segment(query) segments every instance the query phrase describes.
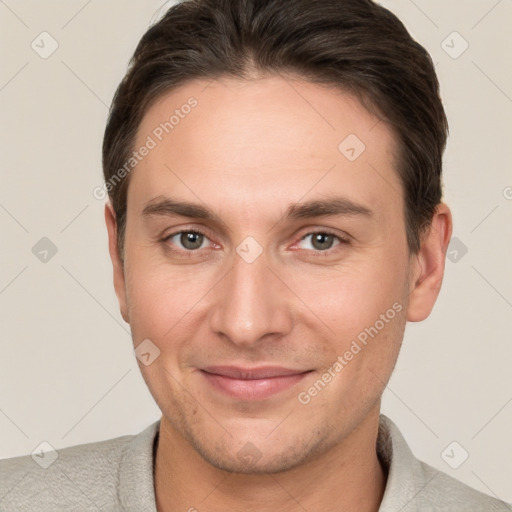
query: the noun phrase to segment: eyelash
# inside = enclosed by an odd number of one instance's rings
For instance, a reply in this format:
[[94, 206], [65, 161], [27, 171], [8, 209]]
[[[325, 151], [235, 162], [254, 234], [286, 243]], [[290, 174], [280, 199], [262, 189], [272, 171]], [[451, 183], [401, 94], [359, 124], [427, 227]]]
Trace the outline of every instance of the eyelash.
[[[309, 232], [300, 238], [299, 242], [312, 235], [321, 234], [333, 236], [339, 243], [329, 249], [323, 250], [299, 249], [299, 250], [311, 252], [318, 254], [320, 256], [329, 255], [338, 250], [337, 247], [350, 244], [350, 240], [339, 235], [327, 229], [320, 230]], [[169, 249], [169, 240], [176, 236], [185, 233], [190, 233], [204, 236], [208, 241], [209, 239], [208, 234], [196, 229], [193, 228], [189, 229], [185, 229], [177, 231], [165, 236], [161, 241]], [[187, 249], [177, 249], [173, 248], [169, 250], [186, 255], [188, 257], [193, 257], [202, 249], [185, 250]]]

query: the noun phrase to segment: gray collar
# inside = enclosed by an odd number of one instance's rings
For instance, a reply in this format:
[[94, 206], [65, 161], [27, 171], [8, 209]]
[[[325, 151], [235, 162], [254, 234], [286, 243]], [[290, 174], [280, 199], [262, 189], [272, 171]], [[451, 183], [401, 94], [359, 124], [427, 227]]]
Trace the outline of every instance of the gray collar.
[[118, 490], [119, 488], [119, 500], [123, 511], [144, 512], [157, 512], [154, 488], [154, 463], [160, 425], [160, 419], [134, 437], [125, 447], [120, 464]]

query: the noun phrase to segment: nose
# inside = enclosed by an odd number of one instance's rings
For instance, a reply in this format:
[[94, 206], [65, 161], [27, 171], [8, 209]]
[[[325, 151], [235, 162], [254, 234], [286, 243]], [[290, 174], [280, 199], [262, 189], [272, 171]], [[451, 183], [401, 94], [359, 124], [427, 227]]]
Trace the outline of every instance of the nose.
[[235, 253], [233, 267], [215, 288], [215, 296], [210, 317], [210, 329], [218, 335], [228, 338], [233, 344], [247, 348], [255, 346], [264, 339], [268, 341], [271, 337], [278, 339], [290, 332], [293, 324], [292, 309], [290, 302], [292, 295], [278, 275], [278, 271], [269, 267], [264, 253], [254, 261], [249, 263]]

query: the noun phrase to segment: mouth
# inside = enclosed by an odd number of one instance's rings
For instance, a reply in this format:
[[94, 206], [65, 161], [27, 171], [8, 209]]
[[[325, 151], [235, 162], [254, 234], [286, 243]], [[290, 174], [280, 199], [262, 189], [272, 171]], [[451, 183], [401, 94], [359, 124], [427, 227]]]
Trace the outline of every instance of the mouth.
[[246, 368], [231, 366], [213, 366], [200, 369], [200, 372], [212, 389], [238, 400], [255, 401], [269, 398], [292, 387], [306, 377], [312, 370], [302, 370], [273, 366], [253, 368]]

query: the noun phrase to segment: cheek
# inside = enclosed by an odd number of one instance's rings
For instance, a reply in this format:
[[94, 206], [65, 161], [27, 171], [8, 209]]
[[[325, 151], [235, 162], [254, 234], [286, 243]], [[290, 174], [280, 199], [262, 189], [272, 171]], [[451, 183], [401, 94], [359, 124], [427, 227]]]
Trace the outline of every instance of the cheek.
[[135, 344], [143, 338], [150, 338], [163, 350], [165, 345], [171, 344], [175, 346], [178, 341], [188, 339], [203, 319], [205, 305], [208, 300], [208, 293], [219, 277], [212, 268], [199, 269], [192, 265], [177, 266], [162, 262], [162, 258], [153, 256], [156, 251], [150, 251], [141, 247], [140, 251], [135, 251], [127, 267], [126, 279], [127, 301], [131, 328]]
[[[342, 317], [338, 322], [336, 334], [331, 337], [331, 342], [326, 354], [325, 365], [318, 370], [317, 379], [309, 389], [301, 390], [306, 394], [301, 398], [306, 399], [317, 396], [314, 401], [318, 407], [324, 406], [332, 411], [333, 418], [351, 412], [369, 410], [382, 393], [395, 365], [401, 346], [405, 325], [405, 306], [398, 300], [393, 303], [385, 302], [385, 306], [368, 308], [362, 312], [356, 308], [342, 312], [347, 317], [352, 313], [357, 319], [344, 322]], [[324, 386], [319, 380], [329, 380], [328, 384]]]
[[399, 255], [389, 258], [376, 253], [368, 258], [350, 261], [336, 268], [314, 269], [307, 269], [301, 272], [286, 271], [284, 279], [305, 305], [310, 312], [309, 317], [312, 322], [322, 323], [329, 328], [329, 336], [343, 343], [348, 337], [357, 335], [364, 328], [374, 324], [396, 301], [403, 302], [407, 279], [405, 265], [397, 265]]
[[182, 285], [179, 280], [172, 279], [168, 272], [158, 266], [152, 265], [150, 260], [144, 262], [140, 256], [132, 258], [127, 268], [126, 286], [128, 309], [130, 320], [130, 325], [135, 338], [139, 336], [160, 339], [169, 331], [178, 320], [186, 314], [185, 304], [188, 302], [183, 294], [187, 294], [187, 288]]

